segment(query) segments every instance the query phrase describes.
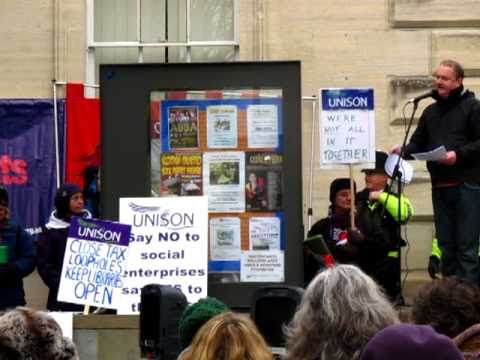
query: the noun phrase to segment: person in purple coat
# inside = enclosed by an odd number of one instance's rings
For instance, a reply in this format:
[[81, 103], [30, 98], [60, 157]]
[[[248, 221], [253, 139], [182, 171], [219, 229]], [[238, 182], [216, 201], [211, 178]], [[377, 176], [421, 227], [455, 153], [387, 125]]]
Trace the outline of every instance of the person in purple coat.
[[57, 301], [57, 297], [67, 239], [72, 216], [91, 218], [90, 212], [84, 208], [84, 201], [81, 189], [76, 184], [65, 184], [57, 190], [55, 198], [55, 208], [51, 214], [48, 221], [39, 237], [37, 251], [38, 271], [42, 279], [49, 289], [47, 305], [47, 309], [51, 311], [81, 311], [84, 306]]

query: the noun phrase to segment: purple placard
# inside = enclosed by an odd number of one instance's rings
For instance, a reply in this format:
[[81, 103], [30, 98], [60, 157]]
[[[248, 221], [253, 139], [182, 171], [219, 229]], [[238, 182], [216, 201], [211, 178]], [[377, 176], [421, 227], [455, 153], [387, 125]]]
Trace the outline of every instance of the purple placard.
[[73, 217], [70, 225], [68, 238], [73, 238], [94, 241], [105, 243], [127, 246], [129, 245], [129, 240], [131, 229], [131, 225], [122, 224], [113, 222], [94, 219], [88, 219]]

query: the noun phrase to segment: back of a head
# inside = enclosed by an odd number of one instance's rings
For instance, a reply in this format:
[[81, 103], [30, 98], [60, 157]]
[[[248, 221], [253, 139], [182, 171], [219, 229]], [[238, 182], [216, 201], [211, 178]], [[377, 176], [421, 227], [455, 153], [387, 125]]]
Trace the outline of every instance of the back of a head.
[[291, 323], [286, 330], [288, 359], [352, 359], [356, 358], [368, 339], [380, 330], [387, 326], [398, 322], [397, 314], [388, 300], [375, 282], [358, 268], [352, 265], [337, 265], [318, 274], [308, 287], [305, 293], [301, 304]]
[[462, 354], [451, 339], [443, 335], [436, 333], [432, 327], [424, 325], [402, 324], [397, 324], [388, 327], [380, 331], [369, 341], [362, 354], [361, 360], [406, 360], [423, 360], [427, 359], [444, 360], [463, 360]]
[[480, 289], [475, 285], [466, 280], [455, 277], [449, 277], [433, 281], [422, 287], [414, 299], [412, 313], [415, 323], [432, 326], [437, 332], [453, 338], [469, 327], [480, 322]]
[[247, 315], [236, 314], [232, 312], [226, 312], [212, 318], [201, 327], [195, 336], [190, 346], [181, 357], [182, 360], [271, 360], [273, 356], [264, 340], [255, 325]]
[[0, 316], [0, 360], [20, 360], [24, 359], [37, 360], [49, 359], [78, 360], [78, 355], [74, 344], [70, 339], [63, 337], [61, 329], [57, 322], [50, 316], [46, 313], [26, 308], [19, 307], [15, 309], [7, 312]]
[[189, 306], [183, 313], [179, 321], [179, 329], [180, 341], [183, 348], [185, 348], [189, 346], [196, 333], [201, 327], [204, 324], [213, 317], [221, 313], [229, 311], [228, 306], [218, 299], [211, 297], [206, 297]]

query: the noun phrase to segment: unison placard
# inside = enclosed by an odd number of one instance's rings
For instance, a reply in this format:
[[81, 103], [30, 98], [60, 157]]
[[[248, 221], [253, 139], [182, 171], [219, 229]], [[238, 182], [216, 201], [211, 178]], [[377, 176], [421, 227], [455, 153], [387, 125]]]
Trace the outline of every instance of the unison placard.
[[330, 167], [335, 164], [375, 163], [375, 122], [373, 89], [320, 89], [320, 96], [322, 104], [320, 115], [320, 159], [321, 167]]
[[71, 223], [67, 240], [58, 295], [58, 301], [116, 309], [122, 301], [120, 297], [123, 284], [123, 278], [127, 257], [131, 226], [113, 222], [73, 217]]

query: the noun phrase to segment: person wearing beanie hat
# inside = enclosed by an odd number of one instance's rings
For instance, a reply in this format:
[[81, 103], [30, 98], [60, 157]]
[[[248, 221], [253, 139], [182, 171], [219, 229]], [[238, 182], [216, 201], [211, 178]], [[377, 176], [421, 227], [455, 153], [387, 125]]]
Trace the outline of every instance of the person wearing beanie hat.
[[84, 203], [82, 191], [76, 184], [67, 184], [63, 185], [57, 190], [54, 201], [55, 208], [51, 214], [49, 220], [42, 230], [38, 240], [38, 271], [42, 279], [49, 289], [49, 293], [47, 303], [47, 309], [53, 311], [81, 311], [84, 306], [60, 302], [57, 301], [57, 296], [68, 234], [70, 223], [72, 216], [76, 216], [86, 218], [91, 218], [91, 213], [84, 208]]
[[0, 315], [0, 359], [17, 360], [27, 359], [30, 360], [41, 360], [45, 359], [56, 360], [78, 360], [79, 358], [75, 345], [71, 340], [63, 336], [61, 328], [58, 324], [51, 316], [46, 313], [23, 307], [19, 307]]
[[462, 354], [452, 340], [446, 336], [436, 333], [432, 327], [427, 325], [400, 324], [396, 324], [387, 327], [380, 331], [372, 337], [365, 347], [360, 360], [402, 360], [406, 359], [411, 360], [423, 360], [427, 359], [444, 360], [463, 360], [464, 358]]
[[392, 302], [399, 304], [403, 304], [403, 298], [401, 293], [400, 248], [404, 243], [400, 236], [400, 225], [406, 223], [413, 214], [413, 207], [405, 195], [399, 196], [388, 190], [388, 176], [384, 169], [386, 160], [388, 156], [385, 152], [376, 151], [375, 169], [362, 169], [365, 174], [365, 189], [357, 194], [357, 213], [358, 229], [352, 230], [352, 238], [356, 239], [359, 244], [363, 244], [362, 248], [368, 251], [360, 251], [358, 259], [359, 265], [366, 273], [374, 278], [384, 289]]
[[179, 329], [180, 341], [183, 349], [188, 347], [200, 327], [211, 318], [221, 313], [229, 311], [228, 306], [218, 299], [211, 297], [206, 297], [189, 306], [183, 313], [179, 321]]
[[36, 256], [35, 248], [31, 236], [19, 225], [14, 222], [10, 217], [10, 211], [8, 207], [8, 192], [2, 187], [0, 187], [0, 310], [4, 310], [18, 306], [25, 305], [25, 294], [23, 284], [23, 279], [35, 270]]
[[[350, 219], [351, 197], [350, 182], [350, 178], [336, 178], [331, 182], [329, 195], [330, 203], [328, 216], [316, 222], [309, 231], [307, 235], [307, 241], [314, 239], [317, 236], [322, 236], [331, 254], [336, 262], [343, 263], [356, 264], [358, 250], [356, 245], [351, 242], [349, 237]], [[305, 268], [305, 286], [314, 277], [321, 266], [316, 267], [310, 266], [311, 268]], [[354, 192], [357, 187], [354, 181]], [[309, 264], [306, 260], [303, 264]]]

